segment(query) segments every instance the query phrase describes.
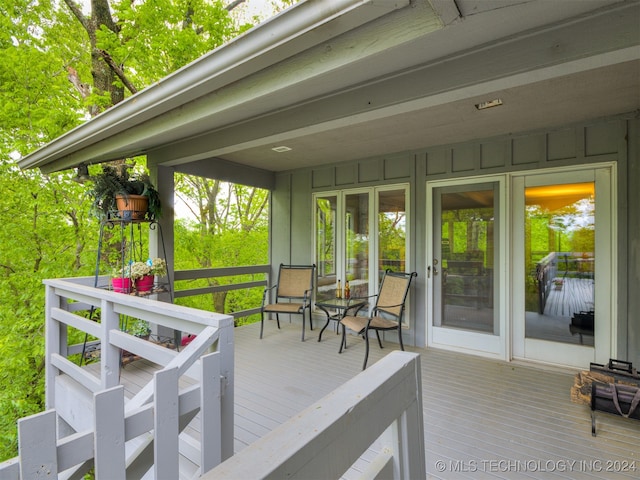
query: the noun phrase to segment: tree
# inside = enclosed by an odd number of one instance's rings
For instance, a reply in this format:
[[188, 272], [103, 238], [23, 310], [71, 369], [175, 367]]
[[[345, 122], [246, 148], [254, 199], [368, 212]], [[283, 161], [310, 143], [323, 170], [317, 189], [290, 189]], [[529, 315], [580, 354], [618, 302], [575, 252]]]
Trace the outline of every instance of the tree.
[[186, 64], [244, 30], [248, 25], [236, 26], [222, 3], [203, 0], [156, 0], [152, 2], [92, 0], [89, 13], [85, 13], [79, 3], [71, 1], [34, 2], [30, 0], [5, 0], [0, 5], [0, 140], [0, 221], [4, 227], [0, 231], [0, 318], [0, 457], [7, 458], [16, 455], [16, 419], [43, 410], [43, 351], [44, 290], [41, 283], [44, 278], [92, 275], [94, 270], [98, 229], [96, 220], [89, 216], [89, 201], [84, 194], [84, 187], [71, 181], [72, 172], [44, 176], [36, 171], [20, 172], [14, 160], [40, 147], [94, 115]]
[[[184, 202], [190, 209], [196, 221], [192, 228], [186, 228], [183, 222], [180, 228], [176, 228], [176, 245], [181, 248], [176, 253], [176, 268], [208, 268], [262, 264], [268, 262], [268, 194], [266, 190], [199, 177], [180, 175], [176, 183]], [[208, 304], [201, 299], [193, 298], [181, 301], [181, 304], [222, 313], [244, 309], [259, 304], [261, 292], [219, 292], [211, 294], [212, 303]], [[207, 286], [221, 285], [219, 279], [209, 279], [205, 281]], [[236, 278], [225, 278], [227, 284], [243, 280]]]
[[91, 13], [85, 14], [79, 4], [73, 0], [63, 0], [70, 11], [84, 29], [88, 37], [91, 57], [91, 85], [79, 78], [72, 80], [76, 88], [87, 101], [90, 113], [95, 115], [107, 107], [117, 104], [125, 98], [125, 89], [131, 94], [178, 69], [233, 37], [251, 25], [244, 25], [237, 29], [227, 10], [220, 1], [194, 0], [155, 0], [151, 2], [133, 2], [129, 0], [91, 0]]

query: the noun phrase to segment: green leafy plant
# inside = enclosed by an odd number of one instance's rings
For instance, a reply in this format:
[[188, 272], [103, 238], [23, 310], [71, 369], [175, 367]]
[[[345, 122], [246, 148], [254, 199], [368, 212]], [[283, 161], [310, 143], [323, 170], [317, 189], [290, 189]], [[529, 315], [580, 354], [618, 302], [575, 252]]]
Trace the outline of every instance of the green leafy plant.
[[127, 331], [128, 333], [137, 337], [147, 337], [150, 333], [150, 327], [148, 321], [138, 319], [130, 326], [128, 326]]
[[103, 166], [102, 172], [91, 177], [94, 187], [88, 192], [92, 200], [92, 212], [100, 219], [110, 218], [111, 214], [117, 210], [116, 201], [116, 196], [120, 195], [126, 198], [130, 195], [142, 195], [147, 197], [149, 201], [147, 219], [154, 220], [161, 215], [161, 205], [159, 194], [146, 173], [136, 174], [129, 174], [129, 165], [122, 165], [118, 167], [110, 166]]

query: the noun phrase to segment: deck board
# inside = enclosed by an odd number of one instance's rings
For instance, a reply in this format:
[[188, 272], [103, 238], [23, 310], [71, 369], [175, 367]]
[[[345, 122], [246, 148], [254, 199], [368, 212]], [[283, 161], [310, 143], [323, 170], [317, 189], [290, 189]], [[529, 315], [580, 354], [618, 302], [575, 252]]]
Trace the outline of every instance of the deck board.
[[[571, 403], [569, 391], [573, 381], [573, 371], [503, 362], [433, 349], [408, 349], [421, 353], [425, 442], [428, 478], [511, 479], [551, 478], [566, 479], [611, 479], [640, 477], [640, 422], [602, 413], [598, 413], [598, 437], [591, 437], [589, 407]], [[319, 328], [307, 333], [305, 342], [300, 342], [300, 325], [282, 322], [282, 330], [277, 330], [274, 322], [267, 322], [263, 340], [259, 339], [259, 324], [235, 328], [235, 452], [239, 451], [360, 372], [364, 353], [364, 341], [354, 336], [349, 337], [346, 351], [338, 355], [340, 337], [327, 330], [321, 343], [316, 342]], [[149, 365], [127, 365], [121, 373], [129, 395], [148, 373]], [[618, 472], [604, 471], [607, 462], [635, 462], [636, 471]], [[395, 344], [388, 342], [382, 351], [374, 341], [371, 346], [370, 364], [394, 349]], [[365, 467], [370, 454], [366, 454], [343, 478], [349, 480]], [[444, 461], [444, 472], [437, 467]]]

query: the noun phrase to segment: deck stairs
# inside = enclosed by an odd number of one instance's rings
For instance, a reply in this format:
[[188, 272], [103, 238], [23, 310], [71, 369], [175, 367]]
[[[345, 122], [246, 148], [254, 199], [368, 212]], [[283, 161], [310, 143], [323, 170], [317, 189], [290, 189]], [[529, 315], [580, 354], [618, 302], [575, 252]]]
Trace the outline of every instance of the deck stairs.
[[[97, 478], [196, 478], [233, 454], [233, 317], [181, 307], [158, 301], [97, 289], [72, 279], [50, 281], [47, 286], [46, 325], [46, 399], [47, 411], [19, 420], [19, 456], [0, 465], [0, 479], [50, 478], [79, 479], [92, 470]], [[195, 340], [178, 351], [133, 336], [120, 329], [123, 315], [148, 321], [158, 327], [196, 334]], [[122, 355], [124, 351], [155, 368], [152, 380], [132, 394], [121, 377]], [[99, 362], [82, 366], [78, 365], [79, 352], [86, 351], [86, 343], [67, 345], [73, 329], [86, 333], [92, 344], [100, 346]], [[188, 428], [200, 432], [197, 439], [186, 432]], [[97, 308], [100, 312], [98, 322], [94, 319]]]

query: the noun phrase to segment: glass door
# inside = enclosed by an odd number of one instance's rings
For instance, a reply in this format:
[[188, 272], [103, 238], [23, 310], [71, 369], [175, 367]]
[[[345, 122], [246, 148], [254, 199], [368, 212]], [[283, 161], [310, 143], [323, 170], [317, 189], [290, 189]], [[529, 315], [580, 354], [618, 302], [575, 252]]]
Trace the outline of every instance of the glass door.
[[428, 198], [432, 198], [431, 207], [432, 223], [428, 220], [426, 225], [433, 225], [430, 245], [428, 275], [430, 315], [428, 341], [429, 345], [468, 349], [504, 358], [505, 354], [503, 302], [500, 285], [504, 278], [499, 266], [505, 265], [503, 255], [504, 235], [502, 197], [501, 190], [502, 180], [477, 183], [469, 182], [428, 185]]
[[345, 281], [349, 282], [351, 296], [367, 296], [377, 293], [380, 279], [386, 269], [404, 272], [409, 263], [408, 252], [409, 225], [408, 220], [409, 187], [403, 184], [340, 191], [318, 193], [314, 195], [314, 241], [315, 261], [318, 270], [317, 289], [317, 299], [323, 299], [337, 296], [338, 283], [344, 295]]
[[565, 365], [584, 367], [597, 359], [605, 362], [610, 356], [611, 285], [613, 260], [611, 249], [611, 226], [610, 169], [605, 168], [548, 174], [528, 175], [514, 178], [514, 356]]

